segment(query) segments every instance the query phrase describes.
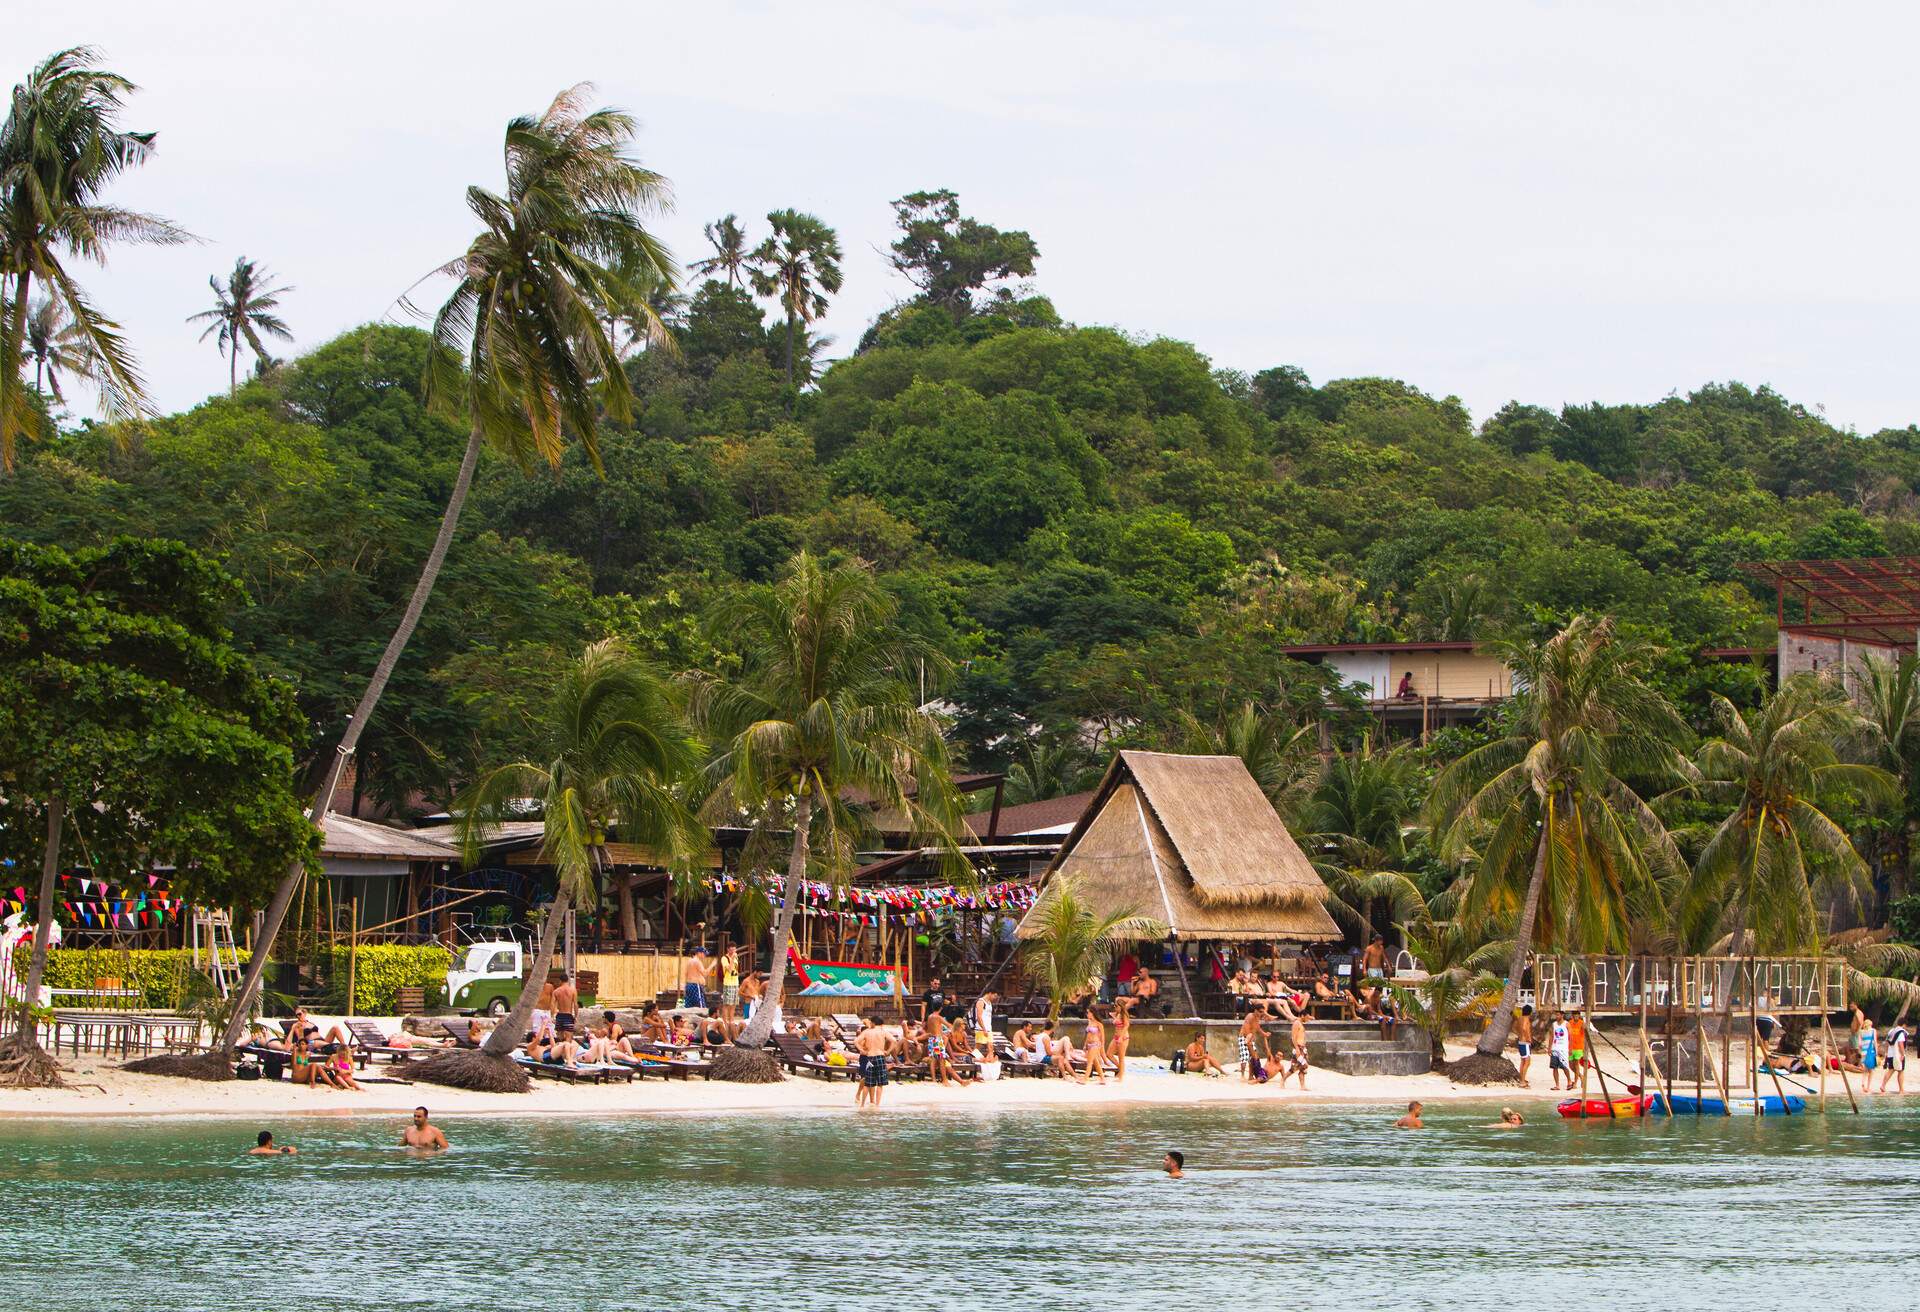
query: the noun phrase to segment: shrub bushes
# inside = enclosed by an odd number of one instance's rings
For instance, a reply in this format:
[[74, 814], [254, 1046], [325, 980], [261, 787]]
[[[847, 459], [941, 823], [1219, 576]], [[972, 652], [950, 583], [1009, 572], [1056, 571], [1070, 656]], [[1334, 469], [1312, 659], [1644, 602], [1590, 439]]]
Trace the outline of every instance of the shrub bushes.
[[[124, 987], [141, 989], [141, 1006], [153, 1009], [174, 1009], [182, 1004], [193, 969], [190, 949], [53, 948], [49, 952], [44, 984], [52, 989], [93, 988], [99, 979], [119, 979]], [[23, 981], [29, 968], [30, 947], [16, 948], [15, 963]], [[243, 966], [251, 954], [242, 949], [237, 956]]]
[[[403, 945], [377, 944], [358, 947], [353, 966], [354, 1013], [392, 1016], [397, 1010], [397, 991], [404, 986], [420, 986], [426, 990], [426, 1004], [430, 1007], [445, 1005], [447, 976], [453, 960], [449, 950], [438, 945]], [[349, 973], [349, 949], [338, 945], [331, 949], [329, 1006], [344, 1012]]]

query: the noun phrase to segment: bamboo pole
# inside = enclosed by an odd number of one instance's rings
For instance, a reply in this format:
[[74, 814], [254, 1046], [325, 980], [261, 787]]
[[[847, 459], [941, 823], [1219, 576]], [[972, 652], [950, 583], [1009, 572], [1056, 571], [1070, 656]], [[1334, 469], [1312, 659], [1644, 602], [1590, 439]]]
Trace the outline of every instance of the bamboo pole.
[[1669, 962], [1665, 1033], [1666, 1068], [1663, 1081], [1666, 1095], [1665, 1110], [1669, 1121], [1674, 1117], [1672, 1102], [1674, 1069], [1676, 1064], [1674, 1056], [1674, 1036], [1675, 984], [1684, 977], [1675, 974], [1675, 959], [1670, 957]]
[[350, 899], [349, 952], [349, 972], [346, 999], [346, 1012], [349, 1018], [355, 1016], [354, 997], [356, 974], [358, 931], [357, 922], [357, 913], [358, 899], [356, 895]]
[[[1854, 1096], [1846, 1069], [1842, 1064], [1838, 1070], [1852, 1110], [1857, 1115], [1859, 1111], [1858, 1103]], [[1822, 1026], [1828, 1053], [1833, 1050], [1834, 1041], [1826, 1013], [1822, 1013]]]
[[1643, 1094], [1647, 1083], [1647, 1074], [1649, 1069], [1650, 1051], [1647, 1032], [1648, 998], [1649, 983], [1646, 968], [1646, 960], [1643, 956], [1641, 963], [1639, 1031], [1638, 1037], [1639, 1043], [1640, 1081]]

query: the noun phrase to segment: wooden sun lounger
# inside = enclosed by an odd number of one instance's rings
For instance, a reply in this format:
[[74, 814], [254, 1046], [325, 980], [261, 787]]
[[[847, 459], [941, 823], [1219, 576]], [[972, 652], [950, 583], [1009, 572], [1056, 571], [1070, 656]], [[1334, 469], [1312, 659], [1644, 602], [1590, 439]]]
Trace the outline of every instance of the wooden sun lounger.
[[610, 1078], [617, 1078], [631, 1083], [635, 1077], [635, 1068], [625, 1065], [603, 1064], [580, 1066], [532, 1060], [519, 1052], [514, 1057], [516, 1064], [532, 1073], [573, 1082], [603, 1083]]
[[423, 1055], [421, 1050], [408, 1047], [395, 1047], [388, 1044], [385, 1036], [372, 1022], [349, 1020], [344, 1023], [363, 1056], [362, 1066], [367, 1058], [384, 1055], [391, 1061], [406, 1061], [417, 1055]]
[[797, 1073], [803, 1072], [829, 1080], [840, 1078], [851, 1080], [856, 1076], [856, 1067], [850, 1062], [845, 1065], [833, 1065], [817, 1057], [799, 1036], [782, 1034], [771, 1036], [778, 1059], [787, 1070]]

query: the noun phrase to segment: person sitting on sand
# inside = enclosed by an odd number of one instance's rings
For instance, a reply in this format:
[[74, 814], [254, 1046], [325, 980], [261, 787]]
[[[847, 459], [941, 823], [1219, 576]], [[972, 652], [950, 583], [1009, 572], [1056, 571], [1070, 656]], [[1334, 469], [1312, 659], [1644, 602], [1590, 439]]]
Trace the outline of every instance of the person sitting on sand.
[[1196, 1032], [1188, 1045], [1174, 1054], [1169, 1067], [1176, 1073], [1191, 1073], [1224, 1077], [1224, 1069], [1217, 1060], [1212, 1057], [1208, 1049], [1204, 1032]]
[[1502, 1107], [1498, 1121], [1491, 1124], [1490, 1128], [1515, 1128], [1523, 1126], [1525, 1122], [1524, 1117], [1511, 1107]]
[[1423, 1129], [1424, 1125], [1421, 1116], [1423, 1104], [1418, 1100], [1409, 1102], [1407, 1114], [1397, 1120], [1394, 1124], [1394, 1128], [1413, 1129]]
[[410, 1125], [403, 1130], [402, 1143], [406, 1148], [428, 1151], [443, 1151], [449, 1148], [449, 1143], [440, 1129], [431, 1124], [427, 1107], [419, 1106], [414, 1109]]
[[316, 1060], [311, 1052], [308, 1040], [304, 1037], [297, 1037], [291, 1041], [289, 1076], [292, 1082], [312, 1088], [333, 1087], [333, 1083], [326, 1073], [324, 1059]]
[[276, 1144], [272, 1132], [264, 1130], [258, 1133], [256, 1145], [246, 1151], [249, 1156], [268, 1156], [291, 1155], [297, 1153], [297, 1147], [292, 1145], [281, 1146]]
[[954, 1020], [945, 1033], [946, 1059], [955, 1080], [962, 1085], [970, 1084], [974, 1077], [969, 1067], [977, 1064], [978, 1053], [974, 1044], [971, 1032], [964, 1020]]
[[332, 1054], [327, 1060], [327, 1074], [334, 1086], [343, 1090], [364, 1091], [356, 1081], [353, 1074], [354, 1066], [350, 1049], [344, 1045], [336, 1045]]

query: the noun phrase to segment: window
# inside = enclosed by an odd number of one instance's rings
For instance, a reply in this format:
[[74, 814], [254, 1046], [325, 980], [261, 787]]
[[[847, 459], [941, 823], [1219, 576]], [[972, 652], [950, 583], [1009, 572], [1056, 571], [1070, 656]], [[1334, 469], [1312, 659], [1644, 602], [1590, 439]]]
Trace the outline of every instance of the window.
[[488, 964], [485, 973], [490, 975], [511, 974], [516, 972], [516, 954], [508, 949], [494, 953]]

